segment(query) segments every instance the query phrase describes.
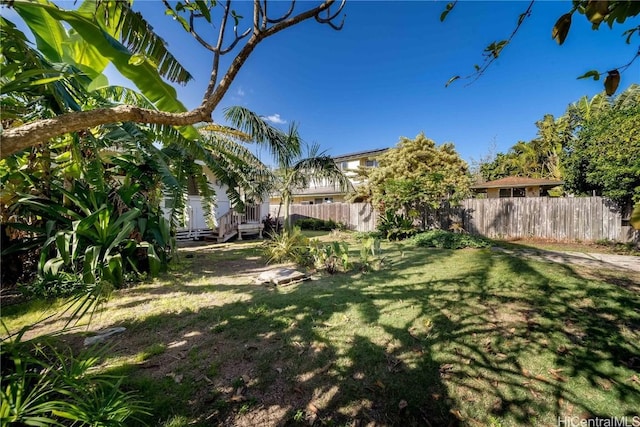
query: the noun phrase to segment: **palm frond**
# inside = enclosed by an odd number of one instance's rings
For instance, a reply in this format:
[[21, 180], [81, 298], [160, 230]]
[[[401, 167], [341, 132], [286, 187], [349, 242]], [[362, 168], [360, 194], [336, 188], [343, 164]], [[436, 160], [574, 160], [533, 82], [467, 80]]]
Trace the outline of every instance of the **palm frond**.
[[185, 84], [190, 81], [193, 77], [167, 49], [167, 43], [158, 35], [154, 32], [153, 28], [140, 13], [132, 10], [130, 2], [124, 1], [116, 2], [97, 2], [95, 17], [103, 17], [102, 26], [114, 28], [119, 39], [132, 53], [142, 55], [146, 59], [157, 65], [157, 70], [160, 75], [173, 82]]
[[238, 106], [233, 106], [225, 109], [224, 112], [225, 119], [229, 121], [233, 127], [251, 136], [252, 139], [258, 143], [265, 145], [269, 149], [271, 154], [278, 160], [298, 156], [301, 151], [299, 139], [294, 138], [290, 138], [282, 132], [268, 123], [264, 118], [244, 107]]
[[297, 160], [291, 168], [295, 177], [293, 180], [296, 184], [306, 187], [311, 179], [323, 179], [333, 184], [337, 184], [342, 191], [349, 191], [352, 186], [351, 182], [344, 174], [335, 162], [332, 157], [324, 152], [320, 152], [317, 143], [308, 148], [308, 157]]

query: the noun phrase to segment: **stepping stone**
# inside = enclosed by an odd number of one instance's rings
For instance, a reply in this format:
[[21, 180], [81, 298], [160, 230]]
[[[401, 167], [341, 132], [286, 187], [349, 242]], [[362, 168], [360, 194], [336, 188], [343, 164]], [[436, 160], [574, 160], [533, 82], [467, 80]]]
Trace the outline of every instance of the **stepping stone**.
[[308, 279], [308, 276], [304, 273], [303, 273], [291, 268], [278, 268], [263, 272], [256, 278], [256, 284], [267, 284], [282, 285], [300, 281]]

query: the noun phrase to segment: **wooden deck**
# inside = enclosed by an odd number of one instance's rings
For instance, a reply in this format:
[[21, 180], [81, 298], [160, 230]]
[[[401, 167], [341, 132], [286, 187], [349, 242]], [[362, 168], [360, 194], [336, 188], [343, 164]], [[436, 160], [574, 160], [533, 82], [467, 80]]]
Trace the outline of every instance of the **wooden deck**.
[[251, 235], [258, 234], [259, 238], [263, 238], [262, 233], [265, 225], [261, 222], [259, 206], [247, 206], [244, 213], [239, 213], [231, 210], [217, 219], [218, 223], [216, 229], [205, 228], [201, 229], [187, 230], [178, 231], [176, 235], [176, 240], [214, 240], [220, 243], [225, 242], [238, 235], [238, 240], [242, 240], [243, 235]]

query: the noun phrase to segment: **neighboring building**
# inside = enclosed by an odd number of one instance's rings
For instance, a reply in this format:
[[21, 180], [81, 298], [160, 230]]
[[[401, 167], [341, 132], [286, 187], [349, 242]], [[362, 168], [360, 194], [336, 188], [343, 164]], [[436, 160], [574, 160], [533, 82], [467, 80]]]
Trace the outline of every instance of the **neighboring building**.
[[557, 180], [540, 179], [523, 177], [507, 177], [479, 184], [476, 184], [470, 187], [477, 197], [495, 198], [516, 197], [540, 197], [549, 196], [548, 192], [553, 188], [563, 185], [565, 181]]
[[[263, 195], [263, 200], [258, 200], [253, 203], [246, 202], [244, 213], [235, 212], [231, 205], [226, 191], [228, 187], [220, 183], [205, 165], [204, 170], [211, 189], [215, 191], [215, 201], [216, 205], [214, 208], [215, 224], [207, 224], [203, 203], [193, 179], [188, 184], [188, 199], [186, 205], [186, 215], [184, 227], [179, 227], [177, 237], [181, 239], [194, 239], [211, 238], [221, 242], [226, 241], [237, 235], [240, 241], [243, 234], [257, 234], [261, 237], [264, 226], [262, 222], [269, 212], [269, 203], [267, 195]], [[168, 220], [173, 201], [171, 198], [165, 198], [162, 205], [165, 216]]]
[[[345, 202], [346, 193], [340, 189], [337, 184], [332, 184], [324, 180], [320, 180], [312, 183], [309, 187], [298, 191], [292, 196], [292, 204], [318, 204]], [[356, 173], [359, 167], [378, 167], [377, 158], [382, 154], [388, 150], [388, 148], [357, 152], [338, 156], [332, 158], [335, 162], [349, 179], [354, 187], [360, 184], [356, 179]], [[272, 194], [270, 200], [270, 204], [277, 207], [280, 203], [280, 194]]]

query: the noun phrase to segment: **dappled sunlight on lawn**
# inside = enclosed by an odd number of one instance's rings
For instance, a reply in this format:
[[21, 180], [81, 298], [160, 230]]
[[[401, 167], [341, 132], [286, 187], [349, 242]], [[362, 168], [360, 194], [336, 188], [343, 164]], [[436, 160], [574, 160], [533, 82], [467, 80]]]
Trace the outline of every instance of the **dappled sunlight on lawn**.
[[[640, 296], [627, 286], [616, 286], [566, 266], [525, 260], [489, 250], [435, 250], [411, 248], [405, 244], [402, 251], [388, 245], [389, 267], [379, 272], [342, 274], [276, 288], [255, 285], [249, 277], [265, 266], [256, 258], [256, 247], [195, 250], [180, 268], [159, 281], [116, 293], [91, 328], [124, 324], [128, 331], [115, 338], [102, 368], [114, 374], [125, 374], [127, 386], [141, 391], [154, 407], [153, 425], [181, 415], [198, 425], [277, 425], [316, 422], [321, 425], [374, 422], [378, 425], [555, 425], [557, 417], [606, 417], [630, 415], [640, 407], [640, 311]], [[71, 341], [79, 334], [72, 331], [66, 338]]]

